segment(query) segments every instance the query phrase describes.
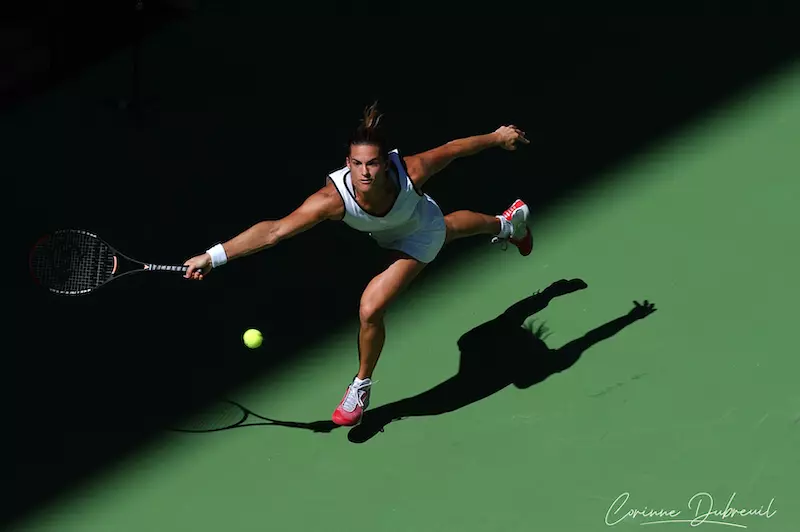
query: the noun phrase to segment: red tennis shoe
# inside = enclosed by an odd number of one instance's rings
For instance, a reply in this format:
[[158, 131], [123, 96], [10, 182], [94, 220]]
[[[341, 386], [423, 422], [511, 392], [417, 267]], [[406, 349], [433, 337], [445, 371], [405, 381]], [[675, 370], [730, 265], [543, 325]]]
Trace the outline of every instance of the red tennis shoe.
[[370, 390], [372, 383], [371, 379], [366, 379], [358, 383], [354, 380], [348, 387], [339, 405], [334, 411], [332, 415], [332, 420], [335, 424], [343, 426], [352, 426], [360, 423], [364, 411], [369, 406]]
[[497, 235], [492, 239], [492, 243], [500, 242], [503, 250], [507, 249], [507, 243], [509, 242], [518, 248], [521, 255], [526, 256], [531, 253], [533, 245], [531, 232], [528, 225], [528, 221], [530, 214], [530, 209], [521, 199], [517, 199], [510, 207], [505, 210], [501, 216], [512, 224], [512, 232], [510, 236], [506, 238], [501, 238]]

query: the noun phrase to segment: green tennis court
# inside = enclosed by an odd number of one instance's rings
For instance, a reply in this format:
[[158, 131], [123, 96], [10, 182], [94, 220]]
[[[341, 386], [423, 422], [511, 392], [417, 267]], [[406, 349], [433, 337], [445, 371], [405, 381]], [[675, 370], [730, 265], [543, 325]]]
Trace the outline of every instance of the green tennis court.
[[[800, 470], [800, 393], [796, 381], [800, 365], [795, 338], [797, 289], [792, 281], [799, 269], [797, 200], [800, 196], [800, 68], [769, 82], [604, 176], [599, 187], [583, 191], [535, 223], [536, 252], [528, 259], [487, 245], [454, 271], [428, 271], [390, 315], [387, 343], [376, 377], [371, 408], [423, 393], [458, 373], [460, 336], [558, 279], [583, 279], [589, 288], [556, 298], [538, 316], [551, 331], [545, 342], [554, 349], [632, 310], [634, 300], [654, 301], [658, 311], [588, 348], [574, 366], [524, 390], [511, 386], [446, 414], [413, 416], [392, 423], [361, 444], [351, 442], [346, 428], [323, 433], [282, 426], [260, 426], [203, 434], [166, 433], [160, 441], [19, 525], [19, 530], [74, 532], [243, 532], [271, 530], [341, 531], [359, 529], [387, 532], [588, 531], [645, 525], [668, 530], [692, 526], [688, 521], [711, 510], [703, 527], [715, 522], [762, 531], [799, 530], [797, 477]], [[297, 365], [239, 392], [233, 398], [260, 414], [287, 422], [326, 421], [354, 373], [353, 326], [320, 344]], [[497, 357], [503, 357], [503, 338], [496, 338]]]

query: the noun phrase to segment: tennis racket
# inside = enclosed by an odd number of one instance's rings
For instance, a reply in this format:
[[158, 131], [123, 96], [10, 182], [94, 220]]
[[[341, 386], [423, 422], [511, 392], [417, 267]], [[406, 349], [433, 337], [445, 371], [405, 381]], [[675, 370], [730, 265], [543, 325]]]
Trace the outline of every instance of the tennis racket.
[[29, 265], [32, 276], [37, 283], [53, 293], [60, 295], [74, 296], [88, 294], [116, 279], [133, 273], [148, 272], [175, 272], [184, 274], [189, 267], [181, 265], [164, 265], [141, 262], [124, 255], [95, 234], [83, 230], [69, 229], [56, 231], [41, 238], [34, 244], [29, 257]]
[[222, 400], [205, 407], [199, 412], [179, 422], [176, 426], [170, 427], [171, 431], [191, 433], [207, 433], [252, 426], [270, 426], [270, 425], [304, 429], [316, 432], [328, 433], [338, 427], [331, 421], [318, 421], [309, 423], [280, 421], [259, 415], [236, 402], [228, 400]]

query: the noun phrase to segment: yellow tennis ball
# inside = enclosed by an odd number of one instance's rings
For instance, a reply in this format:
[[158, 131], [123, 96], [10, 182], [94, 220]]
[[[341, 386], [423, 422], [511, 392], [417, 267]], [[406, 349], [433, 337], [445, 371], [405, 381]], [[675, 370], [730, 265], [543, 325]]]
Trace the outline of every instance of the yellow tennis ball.
[[255, 329], [248, 329], [243, 335], [243, 340], [246, 346], [252, 349], [258, 347], [262, 344], [263, 338], [262, 334], [259, 330]]

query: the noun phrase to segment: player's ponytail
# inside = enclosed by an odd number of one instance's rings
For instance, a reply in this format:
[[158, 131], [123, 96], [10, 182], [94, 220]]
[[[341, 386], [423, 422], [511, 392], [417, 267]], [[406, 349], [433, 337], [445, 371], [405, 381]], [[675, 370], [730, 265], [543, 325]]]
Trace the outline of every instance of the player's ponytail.
[[358, 126], [351, 136], [348, 146], [356, 145], [362, 145], [366, 144], [378, 146], [382, 154], [385, 154], [386, 146], [385, 147], [386, 138], [382, 121], [383, 115], [378, 109], [378, 102], [377, 101], [366, 107]]
[[378, 110], [378, 103], [376, 100], [374, 103], [365, 109], [364, 114], [362, 121], [362, 124], [365, 130], [370, 131], [376, 131], [380, 125], [380, 121], [383, 116]]

